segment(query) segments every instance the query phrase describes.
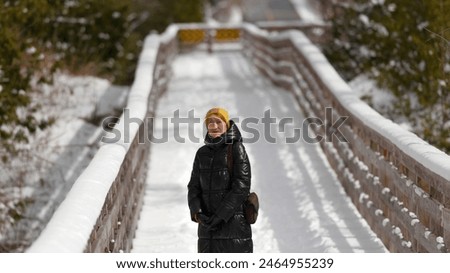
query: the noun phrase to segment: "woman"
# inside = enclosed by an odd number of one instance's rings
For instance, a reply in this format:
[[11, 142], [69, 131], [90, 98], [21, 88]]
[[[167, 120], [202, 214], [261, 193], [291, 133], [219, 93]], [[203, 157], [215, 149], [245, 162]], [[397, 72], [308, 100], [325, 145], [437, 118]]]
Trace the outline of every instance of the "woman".
[[[198, 223], [198, 252], [225, 252], [229, 253], [246, 252], [253, 252], [252, 231], [243, 214], [243, 204], [249, 194], [251, 179], [251, 173], [249, 160], [243, 144], [241, 135], [235, 123], [229, 119], [227, 111], [222, 108], [211, 108], [204, 117], [208, 132], [205, 138], [205, 144], [197, 151], [194, 162], [190, 181], [188, 185], [188, 202], [192, 220]], [[228, 162], [232, 170], [230, 174]], [[232, 148], [229, 151], [229, 144]]]

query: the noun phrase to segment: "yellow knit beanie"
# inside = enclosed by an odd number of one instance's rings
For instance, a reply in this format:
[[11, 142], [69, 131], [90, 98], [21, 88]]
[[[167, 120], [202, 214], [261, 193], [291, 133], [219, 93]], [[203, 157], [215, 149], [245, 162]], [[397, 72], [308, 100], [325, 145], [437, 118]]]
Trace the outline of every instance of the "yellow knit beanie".
[[227, 128], [231, 127], [230, 126], [229, 116], [227, 110], [223, 109], [225, 108], [216, 107], [215, 108], [211, 108], [207, 113], [205, 117], [205, 121], [210, 117], [214, 115], [216, 115], [217, 116], [227, 124]]

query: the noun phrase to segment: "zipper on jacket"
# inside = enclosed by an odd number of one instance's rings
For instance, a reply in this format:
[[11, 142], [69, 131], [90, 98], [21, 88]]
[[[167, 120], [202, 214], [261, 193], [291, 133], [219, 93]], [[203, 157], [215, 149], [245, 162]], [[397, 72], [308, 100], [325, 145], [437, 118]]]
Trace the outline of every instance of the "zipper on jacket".
[[214, 165], [214, 160], [216, 152], [217, 151], [213, 150], [213, 154], [212, 159], [210, 165], [210, 174], [209, 185], [208, 194], [209, 208], [212, 208], [211, 198], [212, 184], [213, 169]]
[[[214, 148], [213, 153], [212, 159], [211, 161], [210, 172], [209, 189], [208, 194], [209, 208], [212, 209], [211, 195], [212, 185], [212, 179], [214, 163], [214, 159], [216, 154], [216, 150]], [[213, 238], [212, 231], [209, 231], [210, 242], [209, 243], [209, 251], [211, 254], [212, 250], [212, 246]]]

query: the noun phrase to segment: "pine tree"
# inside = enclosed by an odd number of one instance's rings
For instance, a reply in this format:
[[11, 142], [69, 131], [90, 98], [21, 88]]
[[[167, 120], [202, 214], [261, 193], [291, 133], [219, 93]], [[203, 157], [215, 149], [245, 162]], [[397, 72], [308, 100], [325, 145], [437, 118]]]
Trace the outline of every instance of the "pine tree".
[[15, 143], [27, 142], [29, 135], [34, 133], [38, 127], [43, 128], [48, 124], [48, 121], [35, 119], [34, 114], [37, 109], [29, 106], [31, 102], [29, 95], [32, 91], [30, 87], [30, 81], [33, 76], [40, 77], [41, 81], [45, 76], [34, 71], [40, 71], [39, 67], [39, 63], [43, 61], [45, 48], [45, 39], [38, 39], [39, 35], [45, 34], [45, 25], [44, 20], [37, 20], [34, 18], [43, 18], [48, 14], [50, 9], [47, 2], [43, 0], [35, 1], [29, 0], [27, 1], [8, 1], [3, 3], [0, 9], [0, 59], [0, 144], [1, 160], [6, 161], [11, 153], [15, 153]]

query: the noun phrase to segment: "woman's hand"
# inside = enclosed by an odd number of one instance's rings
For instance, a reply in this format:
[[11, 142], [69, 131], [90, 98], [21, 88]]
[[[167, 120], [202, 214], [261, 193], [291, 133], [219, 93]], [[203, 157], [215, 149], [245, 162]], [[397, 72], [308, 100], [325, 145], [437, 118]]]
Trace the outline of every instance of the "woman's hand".
[[197, 213], [196, 216], [196, 220], [198, 220], [198, 224], [199, 223], [203, 225], [207, 225], [208, 222], [209, 224], [210, 219], [211, 218], [202, 213]]

